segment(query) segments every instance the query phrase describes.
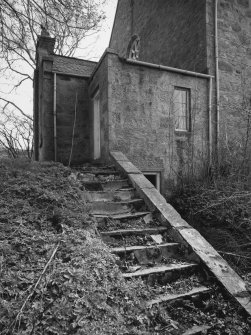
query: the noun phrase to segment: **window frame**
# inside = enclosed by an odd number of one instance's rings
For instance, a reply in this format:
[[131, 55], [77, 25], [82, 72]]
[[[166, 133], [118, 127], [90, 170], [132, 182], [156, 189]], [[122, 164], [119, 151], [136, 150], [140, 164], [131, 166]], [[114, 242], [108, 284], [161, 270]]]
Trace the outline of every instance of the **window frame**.
[[[188, 133], [191, 132], [191, 89], [186, 87], [174, 86], [174, 97], [173, 101], [174, 119], [174, 127], [176, 132]], [[186, 129], [182, 128], [176, 128], [176, 121], [178, 116], [177, 113], [175, 106], [175, 104], [178, 102], [175, 102], [175, 91], [179, 91], [186, 92], [186, 117], [185, 115], [186, 123]], [[179, 104], [180, 106], [180, 101]]]

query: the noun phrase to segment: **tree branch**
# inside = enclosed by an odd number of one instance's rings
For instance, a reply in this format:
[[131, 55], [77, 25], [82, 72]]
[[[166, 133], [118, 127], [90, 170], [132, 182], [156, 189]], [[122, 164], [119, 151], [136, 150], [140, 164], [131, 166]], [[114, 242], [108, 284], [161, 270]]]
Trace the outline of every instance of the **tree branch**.
[[17, 109], [22, 115], [31, 121], [33, 121], [32, 117], [31, 117], [27, 114], [19, 107], [13, 102], [4, 98], [0, 97], [0, 100], [4, 101], [5, 103], [6, 101], [5, 109], [9, 104], [11, 105]]

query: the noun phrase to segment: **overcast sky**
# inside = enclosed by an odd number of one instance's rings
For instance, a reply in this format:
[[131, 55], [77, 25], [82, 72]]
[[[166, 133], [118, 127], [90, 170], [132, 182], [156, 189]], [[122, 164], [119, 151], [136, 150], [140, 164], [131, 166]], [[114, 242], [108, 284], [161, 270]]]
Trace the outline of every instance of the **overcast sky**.
[[[104, 21], [100, 30], [98, 33], [92, 36], [85, 39], [81, 45], [81, 49], [75, 54], [75, 58], [76, 57], [82, 58], [90, 60], [98, 61], [101, 56], [105, 50], [108, 46], [112, 28], [116, 9], [117, 0], [107, 0], [107, 4], [105, 5], [104, 9], [106, 16], [106, 20]], [[17, 91], [12, 93], [12, 100], [19, 106], [27, 113], [32, 114], [33, 107], [33, 103], [32, 99], [33, 95], [33, 91], [32, 82], [26, 81], [23, 86], [18, 89]], [[2, 79], [0, 83], [0, 91], [6, 92], [9, 88], [8, 83]]]
[[81, 49], [76, 55], [76, 57], [79, 57], [92, 60], [98, 61], [104, 51], [108, 46], [112, 28], [116, 9], [117, 0], [107, 0], [107, 3], [104, 8], [106, 16], [106, 20], [103, 22], [102, 27], [99, 33], [96, 35], [86, 39], [83, 42], [83, 46], [81, 47], [88, 48], [85, 50]]

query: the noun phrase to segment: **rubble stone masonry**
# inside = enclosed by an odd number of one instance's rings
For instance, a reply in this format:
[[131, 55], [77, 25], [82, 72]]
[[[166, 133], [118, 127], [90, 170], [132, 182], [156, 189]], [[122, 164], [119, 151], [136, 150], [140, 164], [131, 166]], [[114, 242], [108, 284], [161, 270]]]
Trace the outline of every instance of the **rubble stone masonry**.
[[[118, 51], [120, 55], [126, 57], [127, 47], [132, 35], [139, 34], [141, 41], [141, 46], [139, 60], [159, 64], [215, 75], [215, 0], [160, 0], [156, 1], [146, 0], [119, 0], [113, 31], [110, 43], [110, 47]], [[219, 69], [220, 105], [219, 123], [220, 129], [219, 137], [223, 144], [230, 140], [238, 145], [243, 145], [247, 131], [248, 117], [247, 112], [251, 97], [251, 0], [218, 0], [218, 6], [217, 10], [218, 22]], [[214, 144], [216, 144], [216, 131], [217, 125], [215, 80], [213, 82], [212, 111], [212, 126]]]
[[250, 118], [251, 98], [251, 0], [220, 0], [218, 8], [218, 19], [219, 65], [220, 87], [220, 137], [227, 142], [229, 138], [237, 144], [243, 145], [246, 140], [246, 132], [248, 124], [248, 109]]

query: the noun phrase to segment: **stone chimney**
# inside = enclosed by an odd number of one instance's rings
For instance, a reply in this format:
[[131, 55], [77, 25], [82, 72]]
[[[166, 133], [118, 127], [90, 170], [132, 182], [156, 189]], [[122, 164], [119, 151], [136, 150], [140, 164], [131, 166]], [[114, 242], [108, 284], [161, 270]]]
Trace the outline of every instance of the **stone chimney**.
[[38, 37], [36, 49], [37, 49], [37, 53], [43, 55], [51, 55], [54, 53], [55, 39], [56, 38], [51, 38], [47, 30], [42, 25], [41, 28], [41, 35], [39, 36]]

